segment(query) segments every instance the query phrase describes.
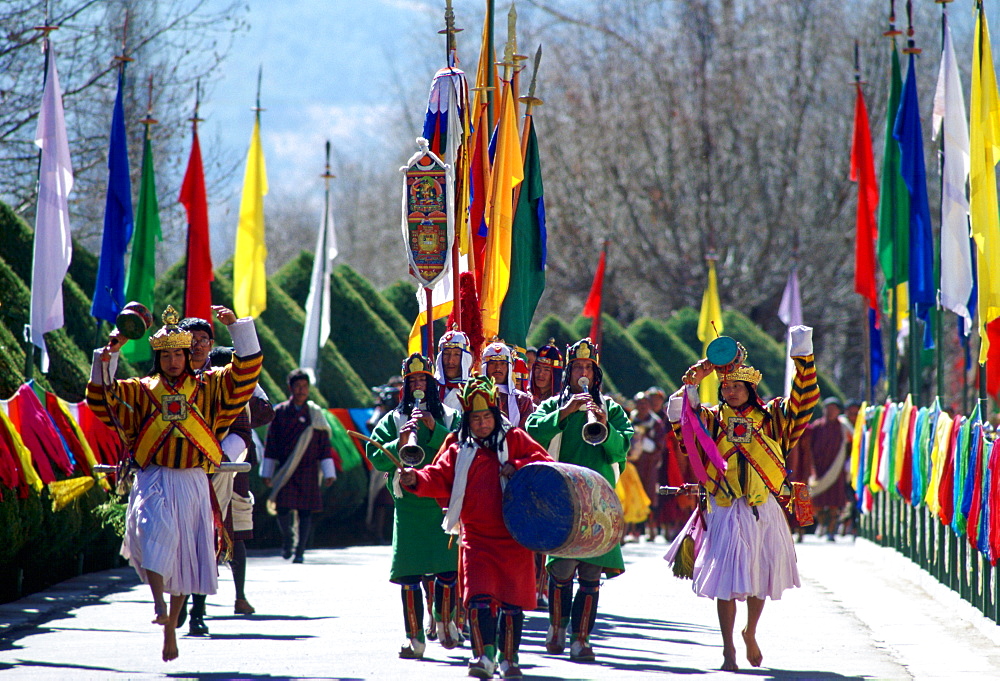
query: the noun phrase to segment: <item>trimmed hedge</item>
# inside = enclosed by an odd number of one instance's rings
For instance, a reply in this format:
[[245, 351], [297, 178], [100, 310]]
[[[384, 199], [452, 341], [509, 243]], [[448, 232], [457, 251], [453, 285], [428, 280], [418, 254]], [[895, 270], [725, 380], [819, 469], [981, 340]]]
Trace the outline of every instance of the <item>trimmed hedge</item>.
[[[381, 294], [386, 301], [396, 309], [407, 324], [411, 326], [419, 313], [419, 307], [415, 295], [416, 287], [414, 283], [410, 281], [399, 280], [382, 290]], [[407, 336], [410, 331], [407, 327]]]
[[365, 301], [377, 316], [385, 322], [404, 346], [407, 342], [413, 320], [404, 319], [396, 307], [389, 302], [370, 282], [359, 274], [347, 264], [339, 264], [334, 271], [355, 290]]
[[671, 380], [679, 381], [688, 368], [699, 360], [698, 355], [661, 321], [645, 317], [635, 321], [627, 328], [627, 332], [643, 347], [664, 371]]
[[[603, 347], [600, 348], [601, 363], [606, 375], [611, 375], [620, 392], [627, 398], [654, 385], [659, 386], [669, 393], [676, 389], [676, 384], [656, 362], [648, 352], [613, 318], [605, 313], [602, 318]], [[583, 337], [590, 333], [591, 320], [580, 316], [573, 322], [573, 327], [578, 333], [578, 337]]]

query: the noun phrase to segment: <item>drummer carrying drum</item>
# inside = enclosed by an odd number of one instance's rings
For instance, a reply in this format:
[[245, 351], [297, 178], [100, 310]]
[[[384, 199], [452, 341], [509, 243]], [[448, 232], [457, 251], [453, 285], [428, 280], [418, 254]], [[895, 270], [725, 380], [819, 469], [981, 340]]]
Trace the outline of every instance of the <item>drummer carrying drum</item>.
[[[706, 532], [693, 566], [693, 589], [698, 595], [716, 599], [724, 656], [722, 671], [738, 671], [733, 634], [737, 601], [747, 601], [747, 622], [742, 634], [749, 664], [760, 668], [763, 656], [756, 640], [756, 629], [767, 597], [777, 600], [785, 589], [799, 586], [795, 552], [788, 524], [776, 497], [787, 493], [786, 456], [801, 436], [819, 399], [812, 345], [812, 328], [794, 325], [790, 330], [791, 342], [790, 354], [796, 369], [790, 395], [764, 402], [757, 393], [762, 374], [746, 363], [746, 350], [731, 337], [719, 337], [708, 346], [707, 357], [688, 369], [682, 380], [685, 385], [669, 399], [668, 417], [685, 454], [689, 457], [708, 496], [708, 512], [704, 514]], [[714, 371], [720, 380], [718, 405], [700, 405], [697, 385]]]
[[[626, 459], [633, 430], [631, 423], [621, 407], [601, 392], [603, 373], [599, 364], [598, 348], [588, 337], [567, 348], [562, 390], [556, 395], [542, 402], [527, 420], [526, 431], [547, 449], [555, 460], [589, 468], [601, 474], [613, 488]], [[601, 573], [610, 578], [622, 573], [625, 567], [618, 543], [607, 553], [593, 558], [575, 559], [549, 557], [547, 564], [549, 575], [549, 609], [550, 623], [546, 640], [546, 650], [551, 654], [563, 654], [568, 629], [572, 634], [570, 657], [573, 661], [590, 662], [596, 659], [589, 638], [595, 624]], [[573, 598], [573, 576], [578, 577], [579, 589]]]
[[466, 383], [460, 399], [464, 411], [461, 427], [457, 434], [449, 435], [434, 463], [419, 470], [407, 467], [400, 475], [400, 484], [417, 495], [448, 500], [448, 511], [442, 524], [446, 533], [460, 534], [461, 560], [459, 564], [461, 596], [468, 611], [473, 652], [468, 675], [484, 679], [492, 678], [499, 658], [500, 671], [503, 679], [523, 678], [517, 661], [525, 610], [536, 607], [536, 594], [533, 552], [517, 543], [505, 527], [502, 511], [502, 489], [507, 479], [526, 464], [551, 460], [543, 448], [523, 431], [513, 426], [500, 414], [497, 389], [489, 377], [477, 376]]

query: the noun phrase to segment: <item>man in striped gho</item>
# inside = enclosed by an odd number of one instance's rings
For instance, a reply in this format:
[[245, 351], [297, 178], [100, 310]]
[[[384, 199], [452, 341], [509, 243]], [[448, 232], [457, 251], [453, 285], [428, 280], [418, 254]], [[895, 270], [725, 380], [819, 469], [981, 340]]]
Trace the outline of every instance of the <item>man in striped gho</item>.
[[[168, 661], [178, 657], [175, 629], [185, 593], [215, 594], [217, 587], [216, 551], [209, 479], [206, 474], [225, 459], [218, 436], [231, 426], [254, 392], [262, 366], [262, 356], [252, 318], [238, 319], [227, 307], [213, 306], [219, 321], [228, 327], [233, 340], [234, 354], [232, 365], [196, 376], [190, 367], [191, 333], [177, 327], [178, 314], [169, 305], [163, 315], [164, 326], [148, 340], [155, 353], [151, 372], [143, 378], [114, 379], [119, 351], [125, 339], [115, 331], [106, 346], [95, 351], [91, 379], [87, 387], [87, 402], [97, 416], [120, 434], [138, 468], [129, 498], [125, 536], [121, 551], [153, 593], [155, 616], [153, 622], [164, 626], [163, 660]], [[164, 593], [171, 594], [169, 612], [164, 601]]]
[[[790, 354], [796, 370], [790, 395], [764, 402], [757, 393], [762, 373], [740, 360], [733, 364], [717, 367], [704, 358], [688, 370], [682, 380], [685, 385], [670, 398], [667, 414], [683, 450], [702, 480], [708, 497], [704, 539], [694, 563], [693, 588], [698, 595], [716, 599], [723, 644], [723, 671], [738, 671], [733, 635], [737, 601], [747, 601], [747, 625], [742, 631], [748, 662], [759, 668], [763, 657], [754, 635], [767, 597], [777, 601], [785, 589], [800, 586], [794, 546], [786, 518], [776, 497], [788, 493], [788, 476], [784, 460], [805, 430], [819, 398], [813, 352], [811, 327], [795, 326], [790, 329], [791, 343]], [[715, 370], [720, 381], [717, 406], [700, 405], [697, 385]]]

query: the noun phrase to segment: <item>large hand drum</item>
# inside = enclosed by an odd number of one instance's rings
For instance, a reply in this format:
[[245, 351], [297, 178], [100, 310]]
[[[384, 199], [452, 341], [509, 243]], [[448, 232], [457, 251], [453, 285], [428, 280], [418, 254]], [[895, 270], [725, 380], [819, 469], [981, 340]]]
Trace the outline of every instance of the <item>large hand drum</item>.
[[715, 367], [716, 371], [723, 375], [731, 373], [746, 360], [747, 353], [744, 347], [733, 338], [726, 336], [720, 336], [709, 343], [706, 352], [706, 359]]
[[505, 524], [515, 540], [530, 550], [562, 558], [590, 558], [603, 555], [620, 543], [624, 530], [624, 515], [622, 506], [612, 486], [596, 471], [576, 465], [544, 462], [530, 464], [520, 469], [507, 483], [503, 500], [503, 515]]
[[147, 307], [138, 302], [132, 301], [125, 306], [117, 316], [116, 321], [116, 327], [119, 332], [128, 339], [135, 340], [142, 338], [153, 323], [153, 319], [151, 314]]

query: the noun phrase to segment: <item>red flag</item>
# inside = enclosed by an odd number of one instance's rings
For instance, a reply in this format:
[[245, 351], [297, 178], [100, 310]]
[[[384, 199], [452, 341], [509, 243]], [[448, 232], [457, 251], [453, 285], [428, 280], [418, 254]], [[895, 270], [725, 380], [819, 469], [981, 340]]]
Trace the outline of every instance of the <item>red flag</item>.
[[983, 468], [982, 463], [983, 451], [983, 435], [980, 429], [979, 435], [971, 445], [969, 465], [973, 468], [971, 472], [974, 480], [970, 508], [966, 523], [966, 534], [970, 547], [974, 550], [978, 548], [978, 543], [981, 527], [980, 523], [983, 500]]
[[988, 322], [985, 326], [986, 334], [989, 340], [989, 347], [985, 366], [986, 376], [986, 385], [987, 393], [997, 399], [1000, 392], [1000, 349], [996, 346], [1000, 346], [1000, 318], [996, 318]]
[[874, 166], [868, 116], [862, 90], [859, 82], [856, 86], [855, 116], [851, 158], [850, 180], [858, 183], [858, 198], [856, 218], [855, 279], [855, 291], [867, 299], [870, 308], [877, 308], [877, 292], [875, 272], [875, 245], [877, 234], [876, 212], [878, 207], [878, 189]]
[[484, 262], [487, 237], [485, 221], [486, 201], [491, 171], [489, 153], [489, 138], [487, 108], [485, 102], [481, 107], [475, 126], [470, 165], [471, 200], [470, 205], [470, 230], [472, 238], [472, 248], [474, 256], [476, 290], [481, 292], [483, 284]]
[[210, 247], [208, 210], [203, 167], [197, 131], [194, 130], [191, 153], [178, 200], [186, 207], [188, 219], [188, 228], [184, 314], [188, 317], [197, 317], [207, 320], [211, 319], [211, 294], [210, 283], [214, 278]]
[[590, 331], [590, 339], [600, 347], [601, 343], [601, 318], [603, 283], [606, 260], [606, 243], [601, 253], [598, 265], [589, 295], [582, 312], [582, 316], [593, 319]]

